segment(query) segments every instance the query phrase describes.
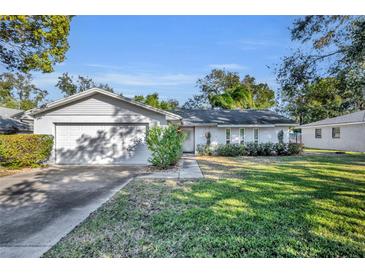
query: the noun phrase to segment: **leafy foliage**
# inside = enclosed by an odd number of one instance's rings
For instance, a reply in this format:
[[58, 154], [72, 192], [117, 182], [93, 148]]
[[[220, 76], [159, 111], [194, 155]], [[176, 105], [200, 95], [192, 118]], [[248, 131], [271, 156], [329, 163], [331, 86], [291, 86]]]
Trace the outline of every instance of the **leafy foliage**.
[[67, 73], [63, 73], [62, 75], [58, 77], [58, 81], [56, 85], [61, 91], [64, 95], [65, 97], [93, 88], [98, 88], [106, 90], [114, 93], [114, 89], [107, 84], [105, 84], [95, 83], [94, 80], [86, 76], [87, 77], [78, 75], [77, 80], [74, 80], [73, 76], [71, 76]]
[[277, 78], [281, 86], [281, 99], [283, 103], [283, 109], [294, 117], [302, 124], [325, 118], [332, 117], [365, 108], [365, 76], [364, 63], [365, 41], [365, 16], [305, 16], [294, 23], [292, 30], [292, 40], [299, 42], [304, 45], [303, 49], [296, 50], [292, 55], [284, 57], [283, 62], [277, 70]]
[[230, 156], [234, 157], [237, 156], [241, 156], [245, 155], [245, 146], [240, 144], [224, 144], [226, 145], [221, 145], [217, 146], [216, 151], [215, 149], [215, 154], [221, 156]]
[[151, 106], [157, 108], [165, 110], [173, 110], [177, 108], [179, 104], [177, 100], [171, 99], [166, 101], [162, 100], [159, 99], [159, 97], [158, 93], [151, 93], [153, 94], [148, 94], [146, 97], [142, 95], [138, 95], [134, 97], [134, 100]]
[[191, 98], [190, 98], [183, 104], [182, 108], [185, 109], [207, 109], [211, 108], [211, 106], [208, 101], [204, 94], [198, 94], [200, 95], [195, 95]]
[[164, 169], [168, 167], [176, 164], [180, 158], [182, 154], [182, 145], [185, 138], [185, 134], [175, 125], [171, 125], [164, 127], [154, 127], [149, 130], [147, 137], [147, 144], [148, 148], [151, 152], [151, 157], [149, 160], [153, 165], [159, 168]]
[[215, 150], [211, 145], [205, 144], [198, 144], [197, 147], [197, 154], [200, 155], [205, 156], [209, 156], [214, 155], [215, 151]]
[[274, 91], [270, 89], [268, 85], [264, 83], [256, 83], [255, 78], [248, 75], [246, 75], [242, 81], [237, 73], [229, 72], [222, 70], [214, 69], [211, 73], [203, 78], [198, 80], [197, 84], [200, 89], [200, 94], [195, 96], [187, 101], [182, 107], [187, 109], [206, 108], [207, 105], [212, 108], [234, 109], [238, 108], [245, 109], [265, 109], [274, 106], [275, 102], [275, 95]]
[[48, 93], [47, 91], [36, 87], [32, 82], [32, 78], [30, 74], [14, 73], [16, 74], [8, 73], [4, 73], [0, 75], [0, 105], [6, 107], [18, 109], [27, 110], [34, 108], [39, 107], [44, 100]]
[[302, 153], [304, 148], [302, 144], [294, 143], [289, 143], [288, 146], [288, 154], [291, 155], [295, 155], [300, 154]]
[[33, 16], [24, 16], [2, 15], [0, 18], [0, 62], [4, 64], [8, 70], [14, 70], [26, 73], [32, 70], [47, 72], [52, 72], [54, 64], [63, 62], [67, 51], [69, 47], [67, 39], [70, 31], [70, 24], [72, 16], [45, 16], [41, 15]]
[[16, 168], [23, 167], [34, 167], [38, 166], [44, 162], [49, 158], [52, 149], [53, 143], [53, 137], [49, 135], [21, 134], [15, 135], [0, 135], [0, 160], [2, 165]]
[[213, 155], [234, 157], [241, 156], [278, 156], [295, 155], [300, 154], [303, 150], [303, 146], [300, 144], [288, 143], [270, 143], [270, 142], [258, 144], [254, 142], [249, 142], [244, 144], [222, 144], [217, 146], [205, 145], [201, 144], [197, 146], [197, 154], [204, 156], [209, 156]]

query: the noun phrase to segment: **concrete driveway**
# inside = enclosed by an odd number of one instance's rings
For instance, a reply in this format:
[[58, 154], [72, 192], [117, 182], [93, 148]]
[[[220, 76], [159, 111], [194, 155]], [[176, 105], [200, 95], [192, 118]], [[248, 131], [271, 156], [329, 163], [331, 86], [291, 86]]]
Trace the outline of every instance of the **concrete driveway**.
[[136, 175], [142, 173], [143, 167], [109, 166], [91, 166], [87, 167], [73, 166], [62, 166], [49, 168], [0, 178], [0, 257], [39, 257], [83, 220], [120, 189]]

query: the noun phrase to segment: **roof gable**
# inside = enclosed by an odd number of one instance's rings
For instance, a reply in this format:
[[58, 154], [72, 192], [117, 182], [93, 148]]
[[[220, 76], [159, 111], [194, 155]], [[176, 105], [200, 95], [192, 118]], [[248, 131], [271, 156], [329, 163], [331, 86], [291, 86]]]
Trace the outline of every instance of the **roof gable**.
[[118, 100], [153, 112], [165, 115], [168, 119], [180, 119], [180, 116], [170, 112], [155, 108], [145, 104], [137, 102], [126, 97], [118, 95], [114, 93], [97, 88], [93, 88], [70, 96], [53, 102], [46, 105], [44, 108], [38, 109], [32, 112], [32, 115], [39, 115], [45, 112], [47, 112], [55, 109], [59, 109], [66, 106], [79, 101], [93, 96], [99, 94], [104, 95], [114, 100]]
[[365, 110], [361, 111], [339, 116], [333, 118], [329, 118], [318, 121], [311, 123], [302, 125], [301, 127], [308, 127], [326, 125], [341, 124], [358, 123], [365, 122]]

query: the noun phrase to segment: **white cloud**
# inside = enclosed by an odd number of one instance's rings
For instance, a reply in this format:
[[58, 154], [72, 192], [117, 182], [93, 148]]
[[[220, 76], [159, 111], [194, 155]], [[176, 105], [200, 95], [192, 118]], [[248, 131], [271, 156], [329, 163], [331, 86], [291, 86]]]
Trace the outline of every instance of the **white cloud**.
[[85, 64], [85, 66], [90, 67], [96, 68], [111, 69], [122, 69], [122, 67], [120, 66], [111, 65], [99, 64]]
[[58, 81], [58, 77], [62, 74], [60, 73], [54, 73], [46, 74], [38, 73], [34, 73], [33, 76], [33, 82], [34, 82], [36, 86], [42, 87], [55, 86]]
[[276, 42], [271, 40], [265, 40], [247, 39], [240, 39], [238, 43], [239, 47], [243, 50], [254, 50], [258, 48], [259, 47], [271, 47], [280, 45]]
[[185, 74], [150, 74], [142, 73], [138, 74], [122, 73], [105, 73], [103, 74], [97, 74], [94, 78], [97, 82], [115, 84], [119, 85], [136, 86], [175, 86], [185, 84], [191, 84], [195, 82], [199, 77], [195, 75]]
[[228, 63], [230, 64], [211, 64], [210, 63], [209, 68], [214, 69], [219, 69], [236, 70], [243, 70], [247, 69], [247, 67], [242, 65], [233, 63]]

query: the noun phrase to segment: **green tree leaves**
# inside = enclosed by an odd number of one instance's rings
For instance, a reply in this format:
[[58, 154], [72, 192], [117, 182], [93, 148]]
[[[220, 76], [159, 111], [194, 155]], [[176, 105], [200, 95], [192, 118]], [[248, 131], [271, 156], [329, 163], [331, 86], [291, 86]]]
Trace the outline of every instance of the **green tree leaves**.
[[46, 90], [39, 89], [32, 83], [32, 79], [31, 75], [18, 73], [14, 74], [10, 73], [4, 73], [0, 75], [0, 105], [11, 108], [26, 110], [38, 107], [44, 100], [48, 93]]
[[283, 62], [277, 70], [277, 78], [281, 86], [281, 97], [284, 106], [284, 110], [294, 117], [301, 123], [306, 123], [351, 112], [365, 108], [365, 16], [306, 16], [295, 21], [291, 30], [292, 40], [303, 44], [290, 55], [283, 58]]
[[59, 79], [56, 85], [61, 91], [64, 95], [66, 97], [95, 87], [106, 90], [114, 93], [114, 89], [107, 84], [105, 84], [95, 83], [91, 78], [79, 75], [76, 80], [71, 76], [67, 73], [63, 73], [58, 79]]
[[201, 93], [188, 100], [183, 107], [187, 109], [207, 108], [207, 105], [212, 108], [235, 109], [239, 108], [242, 109], [266, 109], [275, 105], [275, 92], [265, 83], [257, 83], [254, 77], [247, 75], [241, 80], [238, 74], [233, 72], [229, 72], [222, 70], [214, 69], [210, 74], [197, 81]]
[[179, 104], [177, 100], [175, 100], [171, 99], [166, 101], [162, 100], [159, 99], [159, 97], [158, 93], [151, 93], [153, 94], [149, 94], [145, 97], [142, 95], [138, 95], [134, 96], [134, 100], [151, 106], [157, 108], [165, 110], [173, 110], [177, 108]]
[[69, 48], [67, 39], [69, 34], [70, 28], [71, 16], [42, 16], [0, 16], [0, 62], [4, 64], [8, 70], [15, 71], [20, 71], [24, 73], [34, 70], [44, 72], [52, 72], [55, 64], [64, 61], [66, 52]]

